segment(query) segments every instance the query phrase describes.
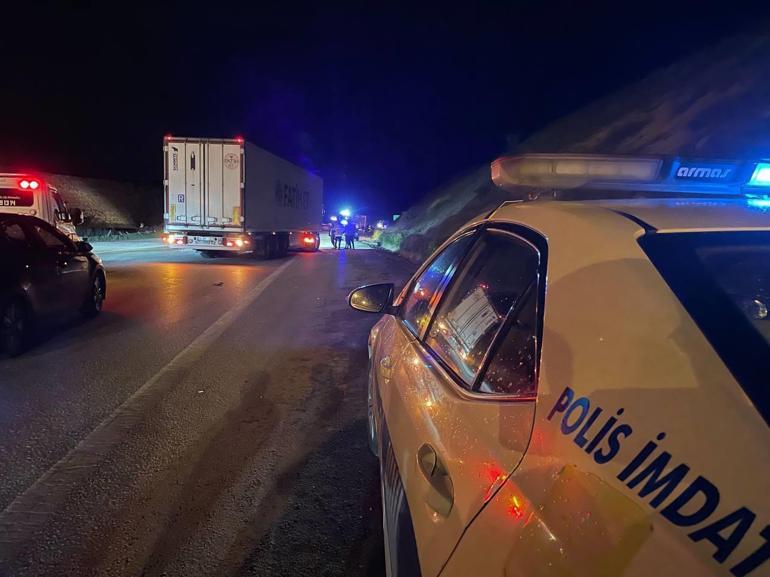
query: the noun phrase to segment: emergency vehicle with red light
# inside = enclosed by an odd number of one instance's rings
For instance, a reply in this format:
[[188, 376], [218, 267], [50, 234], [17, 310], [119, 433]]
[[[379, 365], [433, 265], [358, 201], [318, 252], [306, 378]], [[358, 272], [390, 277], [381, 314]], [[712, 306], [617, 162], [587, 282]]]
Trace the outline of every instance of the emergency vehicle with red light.
[[52, 225], [74, 240], [80, 240], [75, 227], [83, 223], [83, 215], [81, 210], [76, 208], [71, 211], [57, 189], [44, 179], [39, 177], [26, 174], [8, 173], [0, 173], [0, 212], [7, 213], [21, 214], [38, 217]]
[[204, 256], [220, 256], [230, 254], [248, 253], [269, 258], [285, 255], [290, 248], [317, 251], [320, 247], [323, 183], [321, 178], [240, 138], [227, 139], [188, 138], [168, 136], [164, 139], [164, 243], [173, 248], [193, 248]]
[[357, 310], [384, 314], [371, 331], [369, 341], [369, 444], [380, 461], [387, 574], [391, 575], [516, 577], [549, 576], [754, 576], [770, 576], [770, 197], [770, 162], [558, 154], [531, 154], [497, 159], [492, 165], [492, 181], [511, 193], [511, 200], [464, 226], [438, 248], [396, 297], [392, 284], [367, 285], [350, 293], [349, 304]]

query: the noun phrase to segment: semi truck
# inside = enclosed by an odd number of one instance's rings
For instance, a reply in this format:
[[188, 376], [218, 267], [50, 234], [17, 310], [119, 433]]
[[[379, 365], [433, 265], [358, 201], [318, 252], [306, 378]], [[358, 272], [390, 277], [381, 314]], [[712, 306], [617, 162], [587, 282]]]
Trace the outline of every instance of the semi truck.
[[0, 173], [0, 212], [32, 215], [46, 221], [74, 240], [81, 240], [76, 231], [76, 226], [83, 224], [83, 212], [77, 208], [70, 210], [57, 189], [44, 179], [38, 176], [22, 173]]
[[222, 256], [230, 254], [249, 253], [255, 256], [273, 258], [285, 255], [290, 248], [314, 251], [319, 249], [323, 198], [323, 183], [320, 177], [240, 138], [228, 139], [190, 138], [166, 136], [164, 140], [164, 243], [173, 248], [192, 248], [204, 256]]

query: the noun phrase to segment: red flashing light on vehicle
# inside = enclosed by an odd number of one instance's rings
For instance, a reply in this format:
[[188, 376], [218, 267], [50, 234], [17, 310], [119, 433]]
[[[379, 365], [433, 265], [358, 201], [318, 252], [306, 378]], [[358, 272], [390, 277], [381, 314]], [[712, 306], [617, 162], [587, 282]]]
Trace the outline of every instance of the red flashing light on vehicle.
[[244, 139], [243, 136], [239, 136], [241, 135], [237, 136], [236, 135], [235, 139], [238, 143], [242, 144], [244, 143]]
[[38, 189], [40, 185], [39, 181], [32, 179], [24, 179], [19, 182], [19, 187], [24, 190], [30, 189], [34, 190]]

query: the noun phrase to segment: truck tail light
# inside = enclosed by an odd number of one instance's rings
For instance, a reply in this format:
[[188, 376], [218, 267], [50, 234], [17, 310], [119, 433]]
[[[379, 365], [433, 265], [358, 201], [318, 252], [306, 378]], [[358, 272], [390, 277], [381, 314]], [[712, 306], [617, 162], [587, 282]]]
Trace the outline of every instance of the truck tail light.
[[25, 190], [29, 189], [34, 190], [38, 189], [40, 185], [39, 181], [34, 179], [22, 179], [19, 183], [19, 187]]
[[187, 237], [183, 235], [168, 234], [162, 236], [162, 241], [169, 245], [183, 245], [187, 244]]
[[236, 247], [241, 248], [250, 244], [250, 242], [248, 239], [240, 237], [234, 237], [230, 238], [225, 238], [224, 243], [225, 247]]

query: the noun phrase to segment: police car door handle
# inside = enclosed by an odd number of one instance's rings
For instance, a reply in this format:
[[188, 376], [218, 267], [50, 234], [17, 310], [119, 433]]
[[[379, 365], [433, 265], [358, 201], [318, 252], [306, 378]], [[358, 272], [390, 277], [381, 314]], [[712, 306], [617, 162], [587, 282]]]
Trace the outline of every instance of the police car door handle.
[[447, 518], [453, 506], [453, 484], [450, 476], [435, 450], [431, 445], [426, 443], [419, 448], [417, 455], [418, 467], [430, 486], [426, 496], [427, 504], [438, 513]]

